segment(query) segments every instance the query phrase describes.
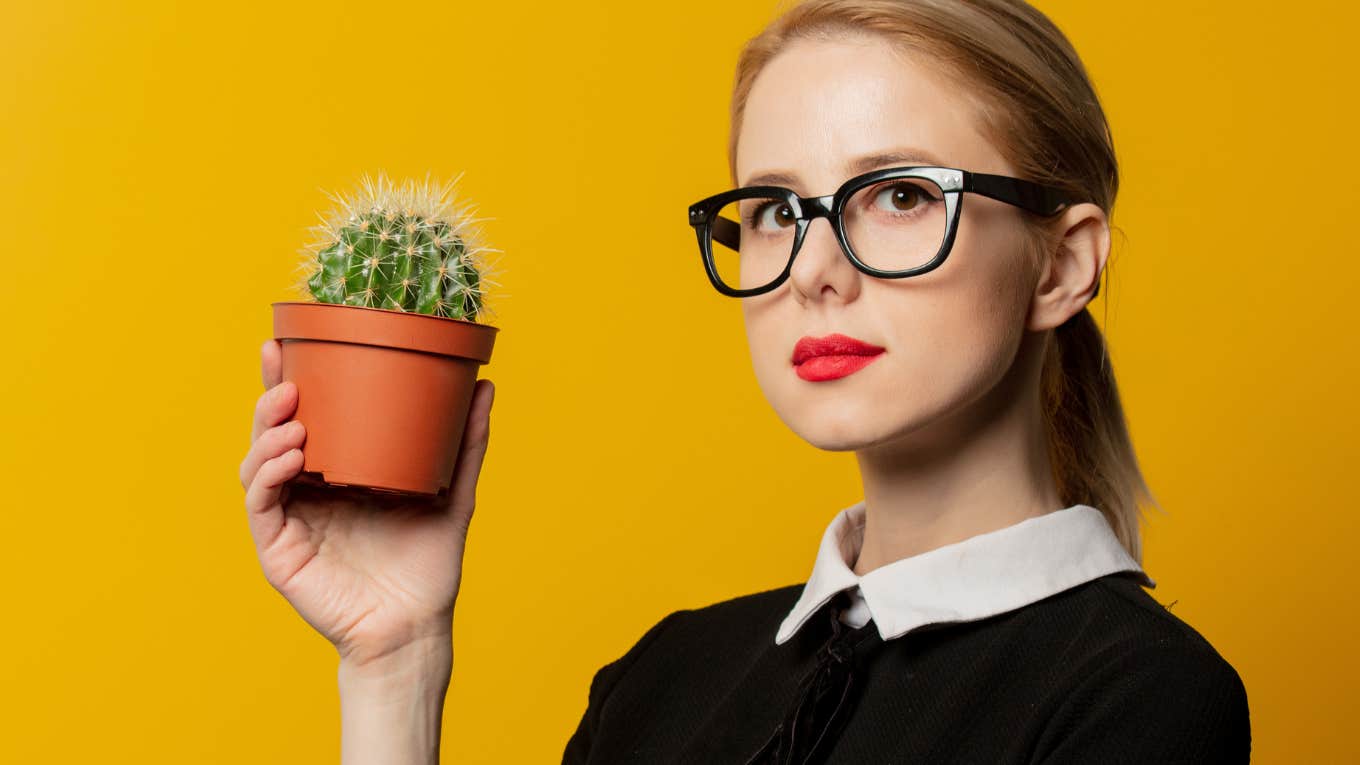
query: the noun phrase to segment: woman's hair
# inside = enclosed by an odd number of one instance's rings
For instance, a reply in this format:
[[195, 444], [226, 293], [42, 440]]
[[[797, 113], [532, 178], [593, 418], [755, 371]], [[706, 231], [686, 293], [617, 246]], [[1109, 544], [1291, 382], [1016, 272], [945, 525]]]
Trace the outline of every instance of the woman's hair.
[[[744, 109], [752, 84], [763, 67], [790, 43], [803, 39], [830, 40], [850, 37], [876, 37], [890, 41], [899, 52], [920, 53], [974, 105], [984, 134], [1022, 177], [1062, 189], [1075, 198], [1096, 204], [1110, 217], [1118, 186], [1118, 170], [1108, 123], [1084, 67], [1066, 36], [1041, 12], [1021, 0], [806, 0], [787, 9], [742, 48], [736, 70], [728, 151], [732, 183], [736, 184], [736, 150]], [[1124, 548], [1141, 564], [1140, 504], [1157, 505], [1139, 469], [1102, 333], [1085, 307], [1056, 329], [1046, 348], [1041, 379], [1044, 416], [1055, 480], [1064, 504], [1086, 504], [1101, 509]], [[1025, 212], [1024, 256], [1037, 266], [1055, 244], [1041, 219]]]

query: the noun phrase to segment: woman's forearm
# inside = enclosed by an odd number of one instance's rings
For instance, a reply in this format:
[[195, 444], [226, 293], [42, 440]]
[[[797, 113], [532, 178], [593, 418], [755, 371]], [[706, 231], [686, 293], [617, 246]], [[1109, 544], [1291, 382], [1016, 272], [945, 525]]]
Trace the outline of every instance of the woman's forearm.
[[452, 670], [452, 646], [450, 636], [422, 639], [378, 660], [356, 667], [342, 659], [338, 671], [342, 724], [342, 765], [438, 765], [442, 712]]

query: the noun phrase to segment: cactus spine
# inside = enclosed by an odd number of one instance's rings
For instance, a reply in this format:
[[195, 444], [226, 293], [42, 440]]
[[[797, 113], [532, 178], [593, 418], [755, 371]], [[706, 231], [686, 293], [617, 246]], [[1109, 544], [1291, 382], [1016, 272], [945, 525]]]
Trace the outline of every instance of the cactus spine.
[[314, 229], [318, 237], [307, 249], [305, 288], [319, 302], [398, 310], [475, 321], [486, 312], [483, 288], [488, 267], [478, 255], [495, 250], [477, 245], [470, 209], [457, 216], [450, 209], [448, 193], [458, 179], [442, 187], [408, 181], [397, 189], [382, 174], [374, 181], [364, 176], [361, 191], [352, 197], [332, 197], [339, 206]]

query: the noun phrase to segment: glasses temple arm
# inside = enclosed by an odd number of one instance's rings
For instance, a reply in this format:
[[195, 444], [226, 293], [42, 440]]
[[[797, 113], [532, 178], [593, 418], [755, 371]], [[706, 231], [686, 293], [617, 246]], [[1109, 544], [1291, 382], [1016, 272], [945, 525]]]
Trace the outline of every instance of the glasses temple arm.
[[964, 172], [963, 191], [969, 191], [1017, 206], [1043, 216], [1054, 215], [1071, 202], [1065, 193], [1055, 188], [1024, 180], [1005, 176], [981, 173]]
[[[980, 194], [1030, 211], [1043, 216], [1055, 215], [1071, 203], [1066, 194], [1058, 189], [1029, 181], [998, 175], [981, 173], [965, 172], [963, 190]], [[1099, 295], [1100, 285], [1099, 280], [1092, 294], [1092, 299]]]
[[716, 214], [711, 222], [712, 232], [712, 239], [734, 251], [739, 251], [740, 235], [740, 224]]

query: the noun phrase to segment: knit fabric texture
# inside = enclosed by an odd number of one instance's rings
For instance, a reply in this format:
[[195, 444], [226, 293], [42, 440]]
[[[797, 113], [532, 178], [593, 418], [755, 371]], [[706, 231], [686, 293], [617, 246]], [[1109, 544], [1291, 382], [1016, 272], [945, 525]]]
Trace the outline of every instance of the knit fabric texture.
[[1248, 763], [1251, 743], [1247, 694], [1239, 674], [1202, 635], [1153, 598], [1128, 571], [1097, 578], [1016, 609], [974, 621], [928, 624], [885, 642], [874, 638], [872, 622], [855, 631], [834, 620], [845, 599], [837, 596], [783, 646], [772, 638], [803, 590], [802, 583], [739, 597], [700, 608], [673, 611], [651, 627], [623, 656], [599, 669], [591, 682], [585, 711], [563, 754], [563, 765], [699, 763], [730, 764], [1029, 763]]

